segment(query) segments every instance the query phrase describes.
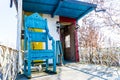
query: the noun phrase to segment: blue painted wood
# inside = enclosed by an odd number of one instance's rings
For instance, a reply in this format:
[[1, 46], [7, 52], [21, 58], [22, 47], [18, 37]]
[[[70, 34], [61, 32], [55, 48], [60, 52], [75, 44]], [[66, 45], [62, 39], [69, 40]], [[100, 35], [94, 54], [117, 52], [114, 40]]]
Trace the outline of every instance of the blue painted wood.
[[46, 1], [42, 0], [23, 0], [23, 10], [31, 12], [36, 12], [48, 14], [52, 14], [51, 15], [53, 18], [56, 14], [57, 15], [65, 17], [73, 18], [78, 19], [82, 17], [88, 13], [92, 10], [93, 10], [98, 6], [95, 4], [93, 4], [76, 0], [44, 0]]
[[49, 29], [45, 26], [47, 26], [47, 21], [40, 16], [39, 15], [38, 13], [35, 13], [29, 16], [25, 16], [25, 28], [34, 28], [45, 29]]
[[64, 56], [63, 58], [64, 53], [63, 55], [62, 45], [60, 40], [59, 40], [57, 41], [56, 42], [56, 53], [58, 57], [58, 63], [62, 65], [64, 62]]
[[33, 42], [33, 41], [36, 42], [46, 42], [47, 40], [47, 33], [41, 32], [32, 32], [28, 31], [29, 35], [28, 36], [30, 37], [30, 41]]
[[[42, 59], [46, 60], [46, 69], [47, 71], [49, 66], [48, 59], [53, 59], [53, 72], [56, 72], [56, 59], [55, 46], [55, 42], [53, 38], [49, 33], [49, 30], [47, 24], [47, 20], [43, 19], [41, 16], [40, 17], [38, 13], [35, 13], [29, 16], [25, 16], [24, 21], [25, 32], [24, 35], [25, 35], [24, 38], [25, 42], [24, 40], [24, 47], [25, 45], [24, 49], [25, 53], [24, 60], [24, 74], [29, 77], [31, 77], [31, 62], [34, 60], [42, 60]], [[45, 49], [43, 50], [33, 50], [32, 47], [31, 42], [44, 42], [45, 44]], [[52, 45], [51, 43], [52, 49], [53, 50], [49, 50], [48, 47], [48, 40], [52, 40]], [[36, 32], [32, 30], [29, 29], [34, 28], [45, 30], [42, 32]], [[27, 71], [27, 67], [28, 65], [28, 69]]]
[[85, 14], [81, 14], [77, 17], [77, 21], [88, 13], [92, 11], [93, 10], [95, 9], [93, 8], [89, 8], [83, 13]]
[[53, 18], [55, 16], [57, 12], [60, 8], [63, 2], [63, 0], [60, 0], [58, 4], [58, 7], [57, 5], [52, 15]]

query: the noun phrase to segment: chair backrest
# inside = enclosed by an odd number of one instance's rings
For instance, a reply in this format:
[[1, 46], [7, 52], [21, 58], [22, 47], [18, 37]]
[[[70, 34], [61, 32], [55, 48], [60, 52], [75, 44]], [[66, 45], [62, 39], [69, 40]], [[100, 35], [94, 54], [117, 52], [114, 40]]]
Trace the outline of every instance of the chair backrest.
[[[25, 21], [24, 25], [25, 23], [25, 36], [27, 34], [31, 41], [32, 42], [47, 42], [47, 35], [49, 31], [47, 26], [47, 22], [45, 18], [44, 20], [38, 13], [35, 13], [29, 16], [25, 16], [24, 21], [25, 19], [24, 23]], [[44, 30], [42, 31], [38, 32], [40, 31], [37, 32], [33, 29], [40, 29]]]
[[25, 14], [25, 20], [24, 18], [25, 22], [25, 28], [32, 28], [45, 29], [47, 28], [47, 23], [46, 19], [44, 19], [37, 13], [35, 13], [29, 16], [26, 16]]

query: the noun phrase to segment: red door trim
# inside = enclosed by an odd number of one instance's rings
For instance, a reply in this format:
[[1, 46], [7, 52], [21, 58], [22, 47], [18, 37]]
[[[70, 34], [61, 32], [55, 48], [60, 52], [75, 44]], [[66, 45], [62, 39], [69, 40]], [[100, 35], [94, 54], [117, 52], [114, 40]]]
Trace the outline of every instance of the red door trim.
[[[75, 38], [75, 48], [76, 46], [75, 51], [75, 58], [76, 62], [79, 62], [79, 58], [78, 45], [78, 41], [77, 30], [74, 30]], [[73, 23], [73, 24], [76, 29], [76, 19], [64, 17], [60, 16], [59, 19], [60, 22], [69, 22]]]

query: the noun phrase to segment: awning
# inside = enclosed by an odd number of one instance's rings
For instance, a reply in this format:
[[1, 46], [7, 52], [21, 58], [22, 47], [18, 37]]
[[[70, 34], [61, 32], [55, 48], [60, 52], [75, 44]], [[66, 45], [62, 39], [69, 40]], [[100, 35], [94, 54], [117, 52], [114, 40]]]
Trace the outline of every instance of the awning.
[[53, 17], [56, 15], [62, 16], [65, 17], [74, 18], [78, 20], [79, 19], [91, 11], [95, 9], [97, 5], [95, 4], [94, 4], [83, 2], [76, 0], [23, 0], [23, 9], [24, 11], [33, 12], [37, 12], [47, 14], [51, 14], [52, 18]]

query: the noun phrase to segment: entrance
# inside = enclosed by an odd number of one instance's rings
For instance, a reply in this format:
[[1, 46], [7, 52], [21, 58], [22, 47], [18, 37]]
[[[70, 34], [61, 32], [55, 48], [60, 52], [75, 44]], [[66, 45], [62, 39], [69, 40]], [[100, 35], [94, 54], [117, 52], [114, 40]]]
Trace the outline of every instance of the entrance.
[[60, 32], [60, 36], [62, 44], [64, 55], [64, 59], [68, 61], [75, 61], [75, 41], [74, 28], [75, 28], [74, 25], [70, 24], [68, 25], [61, 25]]
[[77, 28], [76, 23], [76, 19], [72, 18], [69, 18], [60, 16], [59, 19], [61, 25], [60, 30], [60, 36], [62, 44], [64, 54], [64, 58], [65, 60], [79, 62], [79, 58], [78, 47], [78, 42], [77, 33], [76, 26]]

